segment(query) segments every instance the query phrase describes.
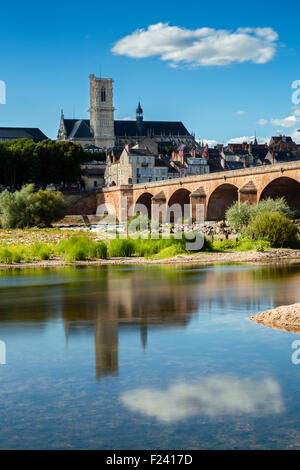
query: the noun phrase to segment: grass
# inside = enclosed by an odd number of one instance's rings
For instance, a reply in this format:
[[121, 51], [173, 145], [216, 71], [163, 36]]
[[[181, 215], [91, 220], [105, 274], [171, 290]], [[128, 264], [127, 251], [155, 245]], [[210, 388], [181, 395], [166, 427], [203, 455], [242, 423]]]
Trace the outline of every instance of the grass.
[[72, 261], [84, 260], [94, 258], [103, 259], [107, 259], [107, 246], [103, 241], [96, 242], [86, 237], [80, 236], [74, 236], [68, 239], [60, 241], [56, 248], [55, 252], [69, 262]]
[[108, 246], [108, 255], [111, 257], [129, 257], [133, 255], [134, 254], [135, 246], [134, 240], [128, 239], [123, 239], [117, 238], [111, 240]]
[[173, 245], [163, 248], [159, 253], [153, 256], [152, 259], [163, 259], [175, 257], [180, 254], [185, 254], [189, 253], [179, 244], [173, 244]]
[[253, 250], [260, 251], [264, 251], [270, 249], [271, 245], [269, 241], [263, 240], [254, 240], [247, 238], [243, 238], [235, 240], [222, 240], [224, 241], [217, 240], [212, 242], [210, 251], [216, 252], [233, 251], [249, 251]]
[[[83, 233], [74, 236], [74, 231], [42, 230], [31, 230], [1, 231], [5, 236], [1, 237], [0, 248], [0, 263], [9, 264], [24, 262], [33, 262], [43, 260], [60, 259], [70, 262], [93, 259], [105, 259], [109, 257], [116, 257], [121, 258], [135, 256], [147, 259], [165, 259], [182, 254], [192, 254], [193, 252], [186, 250], [186, 238], [178, 239], [174, 237], [153, 239], [149, 238], [127, 239], [119, 238], [102, 241], [96, 240], [96, 235]], [[229, 252], [257, 250], [264, 251], [271, 248], [270, 243], [264, 240], [255, 241], [244, 236], [236, 240], [211, 241], [205, 238], [205, 244], [202, 252]], [[23, 238], [19, 235], [23, 233]]]

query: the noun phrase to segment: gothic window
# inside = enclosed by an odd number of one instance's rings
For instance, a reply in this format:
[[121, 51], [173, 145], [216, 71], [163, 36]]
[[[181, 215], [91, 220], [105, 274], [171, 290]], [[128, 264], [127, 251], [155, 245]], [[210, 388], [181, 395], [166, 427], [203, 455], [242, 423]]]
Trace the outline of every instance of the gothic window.
[[106, 100], [106, 91], [104, 87], [102, 87], [101, 90], [101, 102], [105, 102]]

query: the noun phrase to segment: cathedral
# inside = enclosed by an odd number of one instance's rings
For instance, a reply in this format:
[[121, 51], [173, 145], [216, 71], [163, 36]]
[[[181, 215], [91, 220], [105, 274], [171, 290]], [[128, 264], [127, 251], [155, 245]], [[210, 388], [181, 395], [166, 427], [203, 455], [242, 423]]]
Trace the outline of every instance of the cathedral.
[[182, 122], [164, 121], [144, 121], [142, 108], [139, 102], [136, 111], [136, 120], [114, 120], [113, 91], [113, 80], [110, 78], [98, 78], [90, 74], [90, 110], [89, 108], [90, 119], [65, 119], [63, 111], [61, 113], [61, 117], [57, 140], [60, 141], [70, 141], [81, 144], [85, 148], [100, 148], [104, 150], [117, 146], [124, 146], [125, 144], [134, 145], [140, 142], [147, 137], [152, 139], [160, 146], [177, 146], [181, 144], [196, 145], [194, 136], [189, 133]]

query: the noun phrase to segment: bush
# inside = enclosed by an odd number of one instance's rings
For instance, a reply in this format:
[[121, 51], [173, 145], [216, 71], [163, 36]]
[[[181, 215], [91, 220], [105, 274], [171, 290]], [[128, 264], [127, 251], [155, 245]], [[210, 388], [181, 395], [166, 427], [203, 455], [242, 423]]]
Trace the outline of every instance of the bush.
[[269, 198], [259, 202], [257, 205], [250, 205], [247, 201], [240, 203], [236, 202], [227, 210], [226, 215], [226, 219], [231, 227], [235, 229], [242, 229], [248, 226], [251, 221], [255, 219], [260, 214], [266, 212], [277, 212], [281, 214], [290, 219], [293, 217], [293, 212], [286, 202], [284, 198], [280, 198], [274, 199]]
[[0, 209], [2, 213], [1, 218], [2, 227], [6, 229], [32, 227], [38, 225], [48, 226], [53, 222], [62, 218], [65, 214], [66, 206], [62, 194], [50, 191], [39, 191], [34, 194], [34, 186], [30, 184], [22, 187], [22, 189], [14, 193], [10, 193], [6, 190], [0, 194]]
[[226, 211], [226, 219], [231, 227], [235, 229], [240, 229], [248, 225], [250, 221], [251, 217], [251, 206], [248, 202], [244, 202], [240, 203], [236, 202]]
[[34, 188], [33, 185], [26, 185], [19, 191], [14, 192], [16, 193], [11, 193], [6, 190], [1, 193], [0, 197], [1, 223], [4, 229], [29, 227], [34, 225], [33, 214], [33, 192]]
[[50, 226], [52, 222], [62, 219], [66, 213], [66, 205], [62, 193], [53, 191], [39, 191], [33, 195], [33, 216], [35, 225], [42, 226]]
[[296, 225], [284, 215], [278, 212], [263, 212], [258, 215], [256, 219], [251, 222], [248, 228], [248, 234], [256, 240], [260, 240], [263, 239], [269, 241], [272, 247], [292, 247], [297, 245], [297, 237], [298, 229]]
[[292, 219], [294, 214], [293, 210], [288, 206], [283, 196], [282, 198], [273, 199], [269, 198], [262, 200], [256, 205], [251, 206], [251, 220], [255, 219], [259, 214], [266, 212], [277, 212], [281, 214], [290, 219]]
[[129, 257], [133, 255], [135, 247], [133, 240], [127, 239], [121, 239], [117, 238], [112, 240], [111, 240], [108, 247], [108, 255], [111, 257]]

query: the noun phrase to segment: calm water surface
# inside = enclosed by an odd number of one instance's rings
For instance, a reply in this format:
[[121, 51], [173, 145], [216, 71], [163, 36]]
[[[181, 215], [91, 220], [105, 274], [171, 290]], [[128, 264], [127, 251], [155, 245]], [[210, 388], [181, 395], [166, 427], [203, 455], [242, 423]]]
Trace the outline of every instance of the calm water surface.
[[5, 341], [7, 349], [7, 365], [0, 365], [0, 447], [12, 449], [77, 448], [106, 449], [144, 449], [300, 448], [300, 366], [291, 364], [292, 344], [299, 335], [259, 326], [249, 320], [249, 316], [271, 307], [300, 301], [300, 266], [276, 267], [222, 266], [202, 268], [154, 267], [138, 267], [71, 268], [0, 272], [0, 340]]

